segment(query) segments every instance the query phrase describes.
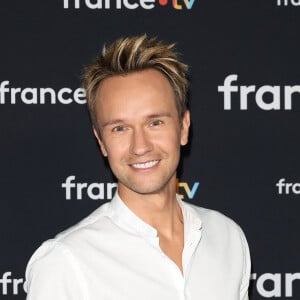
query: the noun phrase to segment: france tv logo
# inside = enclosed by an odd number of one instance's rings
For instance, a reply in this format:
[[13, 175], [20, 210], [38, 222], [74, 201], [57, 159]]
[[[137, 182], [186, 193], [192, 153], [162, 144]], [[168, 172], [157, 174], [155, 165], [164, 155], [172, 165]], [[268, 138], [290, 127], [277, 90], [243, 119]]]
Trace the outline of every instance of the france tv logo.
[[133, 10], [139, 8], [149, 10], [155, 8], [157, 5], [162, 6], [170, 6], [176, 10], [185, 10], [183, 9], [191, 10], [194, 4], [195, 0], [63, 0], [63, 9], [77, 9], [86, 8], [95, 10], [96, 9], [106, 9], [104, 10], [113, 9], [128, 9]]
[[[192, 8], [195, 1], [196, 0], [183, 0], [183, 4], [179, 3], [178, 0], [171, 0], [172, 4], [172, 7], [177, 10], [183, 10], [181, 9], [185, 8], [189, 10]], [[168, 4], [168, 0], [160, 0], [158, 1], [161, 6], [166, 6]]]

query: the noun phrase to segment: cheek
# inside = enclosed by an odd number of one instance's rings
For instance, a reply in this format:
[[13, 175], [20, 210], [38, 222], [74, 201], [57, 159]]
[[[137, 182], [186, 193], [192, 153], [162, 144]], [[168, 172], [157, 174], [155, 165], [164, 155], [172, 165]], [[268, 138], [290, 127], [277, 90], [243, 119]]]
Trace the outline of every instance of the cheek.
[[128, 142], [116, 140], [111, 140], [110, 142], [105, 145], [105, 146], [107, 153], [108, 158], [111, 163], [114, 163], [114, 161], [119, 160], [126, 155], [127, 152], [128, 154]]
[[174, 131], [171, 131], [166, 134], [163, 135], [156, 139], [155, 145], [159, 148], [163, 150], [165, 150], [165, 152], [170, 152], [168, 153], [172, 154], [172, 152], [177, 152], [180, 148], [180, 135], [178, 132]]

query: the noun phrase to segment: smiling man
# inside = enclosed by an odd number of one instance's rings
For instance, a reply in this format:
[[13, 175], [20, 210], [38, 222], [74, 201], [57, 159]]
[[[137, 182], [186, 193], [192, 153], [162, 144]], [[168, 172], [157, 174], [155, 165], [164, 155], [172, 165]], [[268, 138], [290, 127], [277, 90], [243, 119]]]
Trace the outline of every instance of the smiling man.
[[43, 244], [32, 257], [26, 271], [28, 300], [96, 300], [138, 300], [142, 299], [183, 300], [248, 300], [248, 288], [250, 273], [250, 261], [247, 242], [239, 226], [220, 213], [185, 203], [176, 195], [176, 169], [179, 162], [181, 146], [187, 145], [190, 122], [190, 115], [186, 105], [187, 81], [187, 66], [179, 61], [173, 45], [166, 45], [153, 38], [142, 36], [121, 39], [104, 48], [99, 59], [85, 69], [84, 86], [87, 92], [87, 100], [95, 135], [101, 149], [118, 181], [118, 190], [112, 201], [103, 205], [81, 222]]

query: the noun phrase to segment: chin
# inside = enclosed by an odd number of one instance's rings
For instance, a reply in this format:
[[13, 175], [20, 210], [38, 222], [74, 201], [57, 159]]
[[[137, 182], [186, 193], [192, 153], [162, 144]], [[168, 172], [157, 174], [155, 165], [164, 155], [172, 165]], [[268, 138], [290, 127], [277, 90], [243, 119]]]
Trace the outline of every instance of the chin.
[[[145, 181], [141, 183], [142, 182], [137, 183], [139, 182], [133, 183], [123, 184], [126, 188], [134, 192], [142, 195], [149, 194], [157, 194], [161, 192], [165, 189], [167, 189], [169, 184], [170, 184], [170, 180], [164, 181], [162, 180], [158, 182], [149, 182]], [[176, 189], [176, 184], [174, 184], [174, 192]]]

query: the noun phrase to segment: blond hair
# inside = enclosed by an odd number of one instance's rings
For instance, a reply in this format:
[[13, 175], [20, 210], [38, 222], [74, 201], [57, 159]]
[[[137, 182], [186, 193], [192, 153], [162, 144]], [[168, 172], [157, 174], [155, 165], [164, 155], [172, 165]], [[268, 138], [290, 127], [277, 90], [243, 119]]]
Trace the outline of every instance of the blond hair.
[[86, 91], [88, 108], [94, 128], [99, 131], [98, 128], [96, 112], [96, 98], [99, 87], [102, 81], [109, 77], [116, 75], [125, 75], [129, 73], [150, 69], [154, 69], [159, 71], [166, 76], [170, 83], [174, 92], [176, 105], [179, 116], [181, 121], [187, 106], [187, 90], [188, 86], [187, 73], [187, 65], [179, 61], [178, 55], [174, 50], [174, 44], [164, 44], [160, 42], [155, 38], [149, 38], [145, 35], [137, 36], [118, 39], [107, 47], [104, 45], [101, 56], [97, 60], [85, 68], [83, 76], [83, 86]]

